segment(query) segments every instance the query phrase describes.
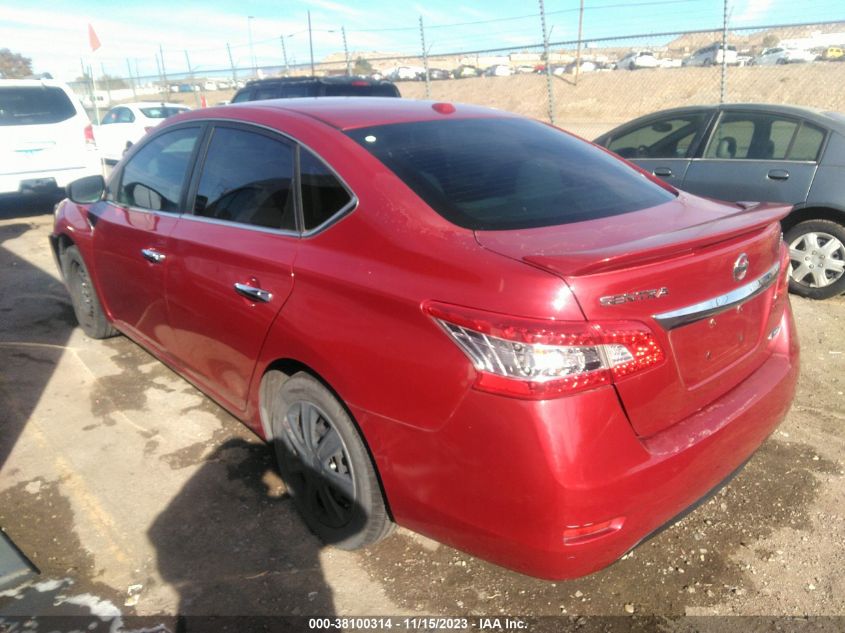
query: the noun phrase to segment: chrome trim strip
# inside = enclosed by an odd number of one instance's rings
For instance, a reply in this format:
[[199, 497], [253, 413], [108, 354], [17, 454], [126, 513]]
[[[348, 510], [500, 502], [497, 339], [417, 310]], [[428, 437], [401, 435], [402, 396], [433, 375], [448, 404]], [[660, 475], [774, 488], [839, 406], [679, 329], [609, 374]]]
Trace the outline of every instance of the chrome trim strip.
[[698, 303], [671, 311], [654, 315], [653, 317], [664, 329], [669, 330], [698, 321], [725, 311], [765, 291], [777, 278], [780, 268], [780, 262], [777, 262], [760, 277], [727, 293]]
[[229, 227], [256, 232], [267, 233], [292, 237], [296, 238], [300, 238], [300, 233], [296, 231], [287, 229], [278, 229], [229, 220], [223, 220], [206, 216], [202, 216], [191, 213], [184, 213], [180, 215], [180, 220], [186, 220]]

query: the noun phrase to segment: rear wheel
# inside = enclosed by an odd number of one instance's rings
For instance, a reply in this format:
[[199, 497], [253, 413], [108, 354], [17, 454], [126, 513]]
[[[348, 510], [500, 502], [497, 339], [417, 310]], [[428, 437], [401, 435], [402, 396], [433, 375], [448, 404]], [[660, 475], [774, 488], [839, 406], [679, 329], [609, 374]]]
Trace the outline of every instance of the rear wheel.
[[845, 226], [826, 220], [810, 220], [799, 223], [786, 232], [784, 238], [789, 247], [790, 263], [790, 291], [802, 296], [814, 299], [825, 299], [845, 292]]
[[286, 380], [272, 397], [268, 410], [280, 472], [290, 495], [308, 527], [323, 540], [342, 549], [353, 550], [375, 543], [390, 533], [392, 527], [372, 461], [355, 425], [344, 408], [326, 387], [311, 375], [301, 372]]
[[84, 333], [93, 339], [101, 339], [113, 336], [119, 333], [109, 322], [102, 308], [84, 262], [76, 246], [69, 246], [63, 251], [61, 259], [63, 272], [76, 317]]

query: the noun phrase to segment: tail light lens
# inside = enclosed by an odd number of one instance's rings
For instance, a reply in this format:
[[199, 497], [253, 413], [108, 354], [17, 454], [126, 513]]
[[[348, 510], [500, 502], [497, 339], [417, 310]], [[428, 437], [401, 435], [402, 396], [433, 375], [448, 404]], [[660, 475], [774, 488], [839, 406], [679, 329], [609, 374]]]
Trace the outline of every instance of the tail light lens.
[[775, 288], [774, 300], [787, 295], [791, 269], [791, 262], [788, 249], [781, 236], [780, 253], [780, 273]]
[[425, 302], [423, 311], [433, 318], [468, 357], [478, 372], [475, 387], [482, 390], [527, 399], [543, 399], [572, 393], [604, 385], [659, 364], [664, 360], [664, 354], [648, 327], [641, 323], [625, 321], [591, 322], [565, 322], [514, 317], [434, 302]]
[[93, 126], [89, 123], [84, 129], [84, 137], [86, 145], [95, 145], [95, 140], [93, 130]]

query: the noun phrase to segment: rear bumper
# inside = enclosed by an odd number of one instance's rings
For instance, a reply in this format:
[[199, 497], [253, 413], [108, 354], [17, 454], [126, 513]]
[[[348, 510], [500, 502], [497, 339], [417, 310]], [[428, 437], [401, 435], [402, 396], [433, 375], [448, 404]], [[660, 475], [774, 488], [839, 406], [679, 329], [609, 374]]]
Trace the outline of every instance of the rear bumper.
[[[601, 388], [572, 397], [539, 402], [527, 402], [471, 391], [448, 423], [438, 432], [422, 432], [353, 408], [373, 450], [394, 517], [401, 524], [473, 554], [530, 575], [553, 579], [578, 577], [606, 567], [715, 488], [746, 461], [784, 418], [791, 404], [798, 375], [798, 347], [790, 309], [785, 310], [779, 334], [771, 342], [771, 355], [754, 373], [719, 400], [669, 428], [645, 439], [636, 436], [624, 415], [613, 388]], [[612, 526], [598, 535], [570, 538], [586, 526], [610, 522]]]
[[102, 169], [99, 156], [96, 152], [90, 152], [91, 156], [86, 156], [84, 164], [68, 168], [44, 170], [11, 174], [0, 174], [0, 194], [25, 194], [49, 193], [58, 189], [63, 189], [72, 181], [87, 176], [102, 174]]

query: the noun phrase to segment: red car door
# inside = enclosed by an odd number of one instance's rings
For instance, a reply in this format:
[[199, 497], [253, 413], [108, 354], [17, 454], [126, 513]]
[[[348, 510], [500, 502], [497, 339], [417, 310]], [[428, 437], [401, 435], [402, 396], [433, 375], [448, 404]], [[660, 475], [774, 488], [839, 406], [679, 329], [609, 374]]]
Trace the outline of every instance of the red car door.
[[113, 319], [120, 328], [160, 352], [167, 349], [171, 343], [164, 286], [166, 270], [172, 262], [170, 235], [178, 220], [183, 204], [186, 181], [202, 129], [199, 125], [171, 130], [153, 139], [132, 156], [110, 184], [112, 188], [105, 200], [91, 209], [96, 228], [93, 232], [94, 260], [102, 296]]
[[171, 235], [175, 256], [167, 271], [168, 305], [174, 336], [173, 352], [186, 372], [231, 408], [243, 410], [252, 373], [266, 334], [293, 287], [293, 264], [300, 239], [296, 224], [296, 196], [294, 192], [294, 167], [295, 145], [281, 137], [262, 130], [236, 126], [219, 125], [213, 129], [204, 161], [194, 178], [193, 213], [182, 216]]

